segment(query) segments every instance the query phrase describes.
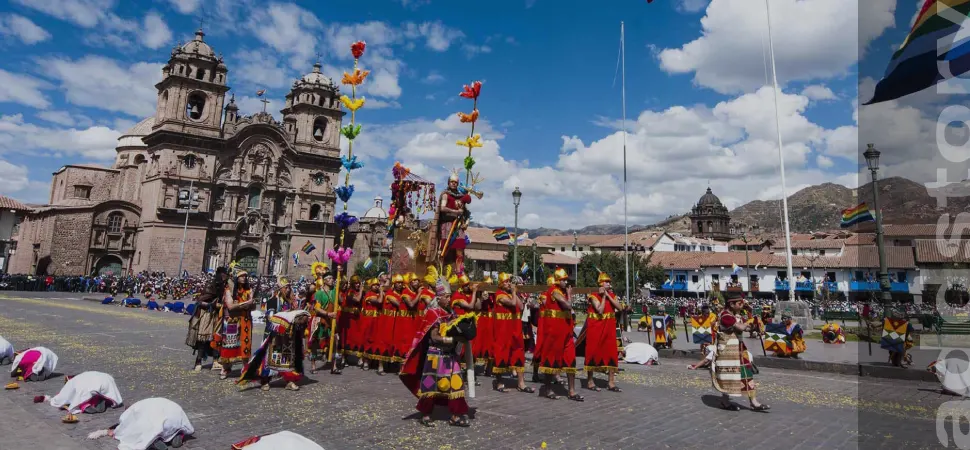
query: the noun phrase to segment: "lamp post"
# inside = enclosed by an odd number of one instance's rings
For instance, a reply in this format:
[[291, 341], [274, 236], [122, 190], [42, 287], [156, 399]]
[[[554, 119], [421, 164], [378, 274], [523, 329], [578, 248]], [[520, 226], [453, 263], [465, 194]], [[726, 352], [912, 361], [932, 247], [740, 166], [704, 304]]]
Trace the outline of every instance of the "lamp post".
[[537, 251], [537, 243], [533, 240], [532, 246], [533, 256], [532, 277], [533, 285], [536, 285], [537, 281], [536, 280], [536, 271], [538, 266], [536, 265]]
[[863, 154], [872, 177], [872, 184], [876, 226], [876, 235], [879, 263], [880, 267], [878, 277], [881, 292], [880, 299], [885, 309], [892, 299], [885, 252], [882, 217], [879, 198], [878, 179], [879, 160], [880, 152], [874, 148], [874, 144], [867, 144], [867, 149]]
[[[578, 244], [578, 232], [574, 231], [573, 234], [574, 241], [573, 248], [574, 253], [578, 254], [579, 249]], [[579, 277], [578, 274], [578, 262], [579, 258], [577, 255], [577, 262], [574, 267], [575, 274], [576, 278], [576, 285], [578, 286]]]
[[178, 278], [182, 278], [183, 264], [184, 260], [186, 237], [187, 239], [187, 228], [191, 211], [194, 203], [194, 179], [190, 179], [190, 182], [185, 207], [185, 217], [183, 227], [183, 234], [181, 242], [178, 274]]
[[522, 194], [518, 187], [516, 186], [512, 194], [514, 206], [514, 222], [515, 234], [513, 244], [513, 265], [511, 270], [513, 274], [518, 270], [517, 257], [517, 250], [519, 234], [518, 227], [518, 209], [522, 195]]

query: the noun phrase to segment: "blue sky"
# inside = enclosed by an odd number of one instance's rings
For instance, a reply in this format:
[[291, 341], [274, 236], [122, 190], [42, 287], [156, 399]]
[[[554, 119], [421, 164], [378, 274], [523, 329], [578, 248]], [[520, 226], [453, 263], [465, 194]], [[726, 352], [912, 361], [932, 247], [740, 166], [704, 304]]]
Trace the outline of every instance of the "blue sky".
[[[701, 0], [613, 1], [609, 7], [591, 7], [590, 1], [506, 0], [479, 3], [413, 0], [259, 2], [235, 0], [9, 0], [0, 7], [0, 41], [6, 57], [0, 65], [0, 141], [0, 193], [30, 202], [44, 202], [51, 172], [66, 163], [110, 164], [116, 137], [154, 109], [154, 85], [174, 43], [189, 40], [203, 19], [207, 42], [226, 57], [232, 91], [246, 114], [261, 108], [253, 92], [265, 88], [276, 116], [292, 81], [309, 71], [318, 54], [325, 73], [335, 78], [352, 65], [347, 44], [361, 38], [370, 44], [361, 64], [375, 72], [364, 89], [369, 103], [358, 115], [366, 133], [355, 149], [369, 164], [357, 176], [353, 209], [364, 210], [376, 194], [385, 196], [393, 161], [400, 161], [438, 182], [465, 156], [453, 141], [467, 131], [454, 114], [470, 110], [470, 102], [456, 97], [464, 83], [485, 81], [480, 106], [485, 147], [476, 151], [487, 197], [472, 208], [479, 222], [511, 225], [510, 190], [519, 185], [524, 193], [521, 225], [563, 228], [622, 220], [621, 186], [620, 79], [614, 83], [621, 21], [626, 21], [628, 150], [631, 221], [641, 224], [687, 210], [709, 184], [731, 208], [757, 198], [776, 198], [780, 193], [771, 89], [764, 88], [764, 3], [752, 0]], [[845, 0], [773, 0], [772, 10], [779, 79], [784, 89], [781, 105], [789, 191], [824, 181], [855, 185], [857, 126], [854, 117], [858, 78], [857, 41], [871, 42], [863, 66], [880, 75], [892, 48], [902, 40], [916, 6], [914, 1], [875, 0], [870, 24], [858, 26], [858, 12], [845, 10]]]

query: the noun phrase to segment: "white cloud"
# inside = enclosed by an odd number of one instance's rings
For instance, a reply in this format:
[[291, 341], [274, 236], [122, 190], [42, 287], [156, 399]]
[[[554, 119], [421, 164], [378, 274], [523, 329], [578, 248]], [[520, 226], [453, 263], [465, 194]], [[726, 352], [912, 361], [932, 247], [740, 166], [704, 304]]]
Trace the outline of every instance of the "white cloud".
[[[771, 5], [773, 38], [778, 71], [779, 83], [795, 80], [814, 80], [847, 75], [869, 42], [894, 25], [895, 0], [873, 0], [866, 3], [865, 16], [861, 21], [857, 6], [847, 6], [845, 0], [816, 0], [812, 1], [774, 0]], [[693, 73], [695, 83], [722, 93], [750, 92], [764, 85], [764, 56], [767, 51], [767, 22], [764, 2], [745, 0], [714, 0], [710, 4], [702, 21], [701, 36], [679, 48], [668, 48], [659, 52], [658, 58], [662, 69], [671, 74]]]
[[827, 87], [823, 85], [810, 85], [803, 88], [801, 95], [815, 101], [834, 100], [838, 97]]
[[832, 159], [826, 156], [822, 155], [817, 155], [816, 159], [816, 163], [818, 167], [825, 169], [830, 168], [835, 164]]
[[361, 92], [366, 95], [368, 94], [380, 97], [395, 99], [401, 96], [402, 90], [398, 82], [398, 78], [397, 74], [393, 73], [386, 69], [380, 69], [372, 72], [366, 81], [361, 87]]
[[271, 3], [264, 9], [254, 11], [247, 24], [247, 28], [262, 42], [268, 45], [281, 54], [290, 57], [290, 67], [297, 69], [303, 69], [309, 66], [308, 62], [314, 57], [318, 41], [316, 37], [323, 28], [322, 24], [313, 13], [294, 4]]
[[447, 51], [454, 42], [466, 36], [461, 30], [448, 27], [439, 21], [419, 23], [418, 24], [410, 22], [404, 24], [402, 28], [404, 35], [409, 39], [415, 39], [424, 38], [426, 47], [434, 51], [440, 52]]
[[22, 190], [28, 186], [28, 168], [25, 166], [12, 164], [5, 160], [0, 159], [0, 194], [9, 195]]
[[291, 76], [285, 68], [281, 67], [275, 55], [268, 51], [254, 50], [242, 50], [233, 55], [232, 70], [235, 80], [241, 80], [243, 84], [249, 83], [249, 87], [260, 88], [284, 88], [290, 85], [296, 77]]
[[56, 124], [66, 126], [73, 126], [75, 123], [75, 119], [68, 112], [56, 110], [38, 112], [37, 116], [41, 119]]
[[151, 49], [157, 49], [169, 43], [172, 38], [172, 34], [161, 15], [155, 12], [149, 12], [144, 18], [143, 25], [144, 29], [139, 37], [142, 44]]
[[677, 6], [678, 11], [689, 13], [696, 13], [704, 9], [710, 2], [710, 0], [677, 0]]
[[462, 48], [466, 54], [467, 57], [471, 58], [479, 54], [483, 54], [491, 53], [492, 49], [490, 46], [486, 45], [463, 44]]
[[49, 87], [48, 84], [34, 77], [10, 72], [0, 69], [0, 102], [11, 102], [42, 109], [49, 106], [50, 102], [41, 90]]
[[67, 21], [84, 28], [93, 28], [104, 18], [105, 14], [115, 6], [115, 0], [12, 0], [16, 3], [39, 11], [59, 19]]
[[201, 4], [201, 0], [169, 0], [169, 1], [175, 10], [182, 14], [190, 14], [194, 12], [198, 9]]
[[[708, 182], [728, 206], [735, 207], [751, 200], [777, 198], [781, 194], [771, 88], [766, 88], [712, 106], [676, 106], [660, 111], [644, 111], [631, 123], [627, 143], [627, 160], [629, 180], [629, 212], [633, 223], [653, 223], [672, 214], [682, 213], [699, 198]], [[492, 225], [512, 224], [511, 191], [517, 186], [524, 194], [520, 213], [535, 214], [529, 226], [572, 227], [598, 223], [619, 223], [622, 219], [622, 132], [612, 128], [607, 135], [588, 141], [572, 136], [563, 136], [558, 160], [549, 165], [533, 165], [530, 161], [511, 159], [500, 146], [504, 136], [483, 117], [475, 129], [483, 135], [484, 146], [474, 150], [475, 170], [487, 178], [480, 187], [486, 194], [483, 200], [476, 200], [471, 208], [476, 222]], [[387, 166], [398, 160], [426, 179], [438, 182], [444, 179], [451, 168], [461, 167], [465, 152], [454, 143], [468, 134], [469, 125], [460, 123], [455, 115], [437, 120], [412, 120], [389, 126], [372, 125], [358, 139], [363, 159], [384, 161], [368, 165]], [[810, 122], [803, 114], [811, 101], [803, 95], [783, 94], [779, 99], [789, 193], [808, 185], [829, 181], [849, 184], [855, 171], [821, 154], [830, 139], [834, 141], [840, 133]], [[382, 193], [389, 181], [387, 174], [375, 173], [369, 183], [376, 187], [373, 193], [358, 187], [364, 197]]]
[[24, 122], [21, 114], [0, 116], [0, 148], [0, 153], [20, 152], [38, 156], [67, 157], [80, 157], [97, 160], [109, 160], [114, 158], [118, 138], [122, 134], [118, 131], [101, 125], [83, 129], [68, 128], [70, 129], [48, 128]]
[[444, 76], [442, 76], [439, 72], [435, 71], [430, 71], [427, 76], [422, 79], [423, 82], [427, 84], [434, 84], [439, 83], [445, 80]]
[[0, 17], [0, 35], [15, 37], [25, 44], [30, 45], [47, 40], [51, 38], [51, 34], [41, 27], [37, 25], [29, 19], [23, 16], [15, 14], [5, 14]]
[[404, 7], [412, 10], [416, 10], [423, 6], [428, 6], [431, 2], [431, 0], [398, 0], [399, 3]]
[[157, 95], [154, 85], [161, 80], [161, 63], [140, 62], [125, 66], [110, 58], [89, 55], [76, 60], [53, 58], [41, 60], [41, 64], [46, 68], [44, 75], [58, 81], [67, 101], [75, 105], [92, 107], [108, 111], [120, 112], [141, 118], [153, 115], [156, 109]]

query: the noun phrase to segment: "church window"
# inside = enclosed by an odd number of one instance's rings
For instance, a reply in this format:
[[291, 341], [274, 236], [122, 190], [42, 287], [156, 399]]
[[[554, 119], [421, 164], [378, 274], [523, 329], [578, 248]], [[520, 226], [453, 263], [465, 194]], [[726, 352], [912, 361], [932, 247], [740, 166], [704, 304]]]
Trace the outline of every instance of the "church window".
[[256, 186], [252, 186], [249, 191], [248, 208], [253, 209], [257, 209], [260, 207], [261, 191], [260, 187]]
[[310, 220], [320, 220], [321, 207], [319, 204], [315, 204], [311, 206], [310, 211]]
[[183, 164], [184, 164], [186, 168], [190, 169], [194, 168], [197, 160], [196, 156], [192, 154], [188, 154], [183, 157]]
[[699, 227], [697, 229], [698, 233], [703, 233], [703, 224], [702, 222], [698, 222], [697, 226]]
[[319, 117], [315, 119], [313, 126], [313, 136], [316, 141], [321, 142], [324, 140], [326, 129], [326, 119], [322, 117]]
[[88, 199], [90, 198], [91, 190], [91, 186], [85, 186], [76, 185], [74, 188], [74, 198]]
[[122, 213], [115, 212], [110, 214], [108, 218], [108, 233], [119, 233], [122, 231], [123, 217]]
[[141, 164], [146, 162], [146, 159], [144, 155], [139, 154], [135, 156], [134, 161], [135, 164]]
[[195, 78], [198, 80], [204, 80], [205, 69], [198, 67], [196, 69]]
[[199, 121], [203, 119], [206, 103], [206, 95], [200, 92], [194, 92], [189, 95], [186, 107], [186, 115], [190, 120]]

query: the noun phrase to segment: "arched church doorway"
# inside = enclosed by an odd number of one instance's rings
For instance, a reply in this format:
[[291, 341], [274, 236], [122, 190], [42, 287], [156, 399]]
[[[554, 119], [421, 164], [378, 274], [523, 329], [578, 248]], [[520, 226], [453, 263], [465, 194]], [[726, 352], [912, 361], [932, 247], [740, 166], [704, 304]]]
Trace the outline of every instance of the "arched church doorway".
[[258, 266], [259, 257], [260, 255], [257, 249], [249, 248], [245, 248], [240, 250], [236, 254], [235, 260], [237, 263], [237, 269], [246, 271], [251, 275], [256, 274]]
[[44, 276], [48, 275], [48, 270], [50, 265], [52, 261], [49, 256], [45, 256], [36, 261], [35, 271], [35, 275], [40, 276]]
[[113, 275], [117, 276], [122, 275], [122, 260], [116, 256], [108, 255], [99, 259], [95, 266], [95, 273], [101, 276], [109, 276]]

